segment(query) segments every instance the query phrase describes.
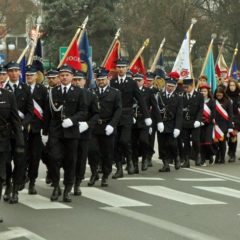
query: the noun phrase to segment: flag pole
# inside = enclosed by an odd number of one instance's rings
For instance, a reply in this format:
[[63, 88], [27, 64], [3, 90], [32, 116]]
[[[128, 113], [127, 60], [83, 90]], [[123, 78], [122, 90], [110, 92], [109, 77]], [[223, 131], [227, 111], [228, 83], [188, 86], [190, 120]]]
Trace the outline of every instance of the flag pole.
[[130, 68], [132, 68], [132, 67], [138, 58], [143, 52], [144, 50], [148, 45], [150, 40], [149, 39], [149, 38], [145, 40], [142, 46], [139, 50], [138, 52], [132, 61], [130, 65]]
[[229, 37], [224, 37], [220, 48], [219, 51], [215, 64], [215, 69], [217, 65], [220, 57], [223, 51], [225, 42], [228, 38]]
[[69, 45], [66, 52], [65, 52], [64, 56], [61, 60], [58, 66], [58, 68], [62, 66], [65, 60], [65, 59], [69, 52], [74, 42], [81, 34], [81, 33], [85, 28], [87, 24], [88, 20], [88, 15], [83, 22], [81, 26], [79, 26], [76, 32]]
[[197, 19], [193, 18], [191, 20], [191, 24], [188, 31], [189, 36], [188, 40], [189, 38], [189, 53], [190, 69], [190, 75], [192, 79], [193, 77], [193, 69], [192, 65], [191, 52], [191, 37], [192, 29], [194, 25], [195, 23], [196, 25]]
[[155, 57], [151, 67], [150, 70], [152, 72], [154, 72], [156, 69], [157, 62], [163, 50], [163, 47], [165, 43], [166, 39], [164, 37], [160, 45], [157, 53]]
[[113, 48], [113, 47], [118, 39], [119, 39], [121, 28], [119, 28], [116, 33], [114, 38], [111, 44], [105, 57], [101, 65], [101, 67], [104, 67], [109, 56]]
[[213, 35], [212, 33], [211, 40], [211, 41], [208, 47], [207, 53], [201, 70], [200, 76], [203, 75], [207, 64], [208, 59], [210, 52], [212, 49], [213, 44], [214, 40], [215, 39], [217, 35], [214, 33]]
[[36, 36], [32, 41], [32, 43], [30, 51], [28, 58], [27, 65], [31, 65], [33, 61], [34, 54], [37, 43], [39, 36], [38, 38], [39, 32], [40, 24], [37, 24], [36, 31]]
[[86, 28], [87, 23], [88, 19], [84, 24], [83, 22], [82, 28], [77, 41], [77, 45], [79, 45], [81, 39]]
[[30, 44], [28, 44], [23, 51], [19, 57], [17, 61], [17, 62], [19, 65], [21, 61], [27, 52], [30, 46]]
[[231, 64], [229, 69], [228, 76], [231, 76], [233, 66], [236, 56], [238, 52], [238, 43], [237, 43], [235, 48], [234, 51], [232, 58]]

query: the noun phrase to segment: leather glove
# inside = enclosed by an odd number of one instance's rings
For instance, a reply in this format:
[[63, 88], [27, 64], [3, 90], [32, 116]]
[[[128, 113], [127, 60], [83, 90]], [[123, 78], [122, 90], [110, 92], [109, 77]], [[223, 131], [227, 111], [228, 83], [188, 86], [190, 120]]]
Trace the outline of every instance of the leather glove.
[[173, 134], [174, 138], [177, 138], [180, 134], [180, 130], [178, 129], [174, 129]]
[[65, 119], [64, 119], [62, 123], [62, 127], [64, 128], [68, 128], [74, 125], [73, 124], [73, 123], [71, 119], [69, 118]]
[[152, 128], [150, 126], [149, 131], [149, 135], [152, 135]]
[[82, 133], [88, 129], [89, 127], [87, 123], [88, 122], [79, 122], [79, 132]]
[[164, 130], [164, 126], [163, 122], [159, 122], [157, 125], [157, 128], [160, 133], [162, 133]]
[[114, 130], [114, 129], [111, 125], [107, 125], [105, 129], [106, 135], [108, 136], [112, 134]]
[[200, 127], [201, 123], [199, 121], [195, 121], [194, 124], [194, 128], [196, 128]]
[[146, 118], [145, 121], [146, 126], [151, 126], [152, 124], [152, 119], [150, 118]]
[[133, 124], [137, 123], [136, 122], [136, 120], [133, 116]]

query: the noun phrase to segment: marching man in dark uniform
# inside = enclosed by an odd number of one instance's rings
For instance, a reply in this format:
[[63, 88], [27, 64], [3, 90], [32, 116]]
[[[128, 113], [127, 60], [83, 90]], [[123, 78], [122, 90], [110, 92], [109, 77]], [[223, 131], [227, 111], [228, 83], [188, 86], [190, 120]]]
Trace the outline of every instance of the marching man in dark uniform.
[[[16, 153], [20, 153], [24, 151], [24, 143], [23, 134], [21, 128], [21, 120], [18, 114], [17, 106], [16, 101], [14, 94], [4, 89], [0, 89], [0, 198], [1, 200], [3, 182], [6, 177], [6, 162], [9, 161], [8, 157], [11, 150], [15, 151]], [[11, 146], [12, 131], [14, 132], [15, 142], [15, 149], [11, 149], [12, 145]], [[4, 221], [0, 217], [0, 222]]]
[[[201, 166], [200, 145], [200, 128], [202, 120], [203, 113], [204, 101], [203, 95], [199, 92], [194, 89], [194, 83], [193, 79], [183, 79], [183, 87], [184, 91], [183, 96], [183, 128], [182, 132], [183, 146], [184, 162], [182, 167], [190, 168], [189, 158], [192, 150], [194, 151], [194, 156], [197, 158], [195, 163], [197, 166]], [[192, 140], [192, 148], [190, 143]]]
[[[27, 142], [28, 136], [29, 126], [33, 116], [33, 102], [30, 89], [27, 85], [19, 81], [20, 77], [20, 66], [15, 62], [10, 62], [7, 66], [7, 71], [9, 78], [9, 80], [5, 87], [9, 91], [13, 92], [16, 98], [18, 109], [18, 113], [21, 120], [24, 135], [25, 145], [27, 147]], [[4, 200], [9, 202], [13, 204], [18, 202], [18, 191], [23, 187], [25, 182], [26, 158], [26, 154], [22, 152], [16, 154], [15, 147], [15, 140], [13, 135], [12, 144], [12, 153], [9, 157], [7, 163], [6, 190], [5, 188]], [[12, 194], [10, 198], [11, 188], [11, 177], [13, 182]], [[14, 164], [14, 168], [12, 173], [11, 160], [13, 159]]]
[[117, 125], [121, 116], [122, 108], [121, 95], [120, 91], [109, 86], [108, 71], [101, 68], [97, 74], [97, 87], [94, 91], [98, 97], [100, 108], [99, 118], [97, 123], [93, 129], [92, 136], [89, 146], [89, 153], [88, 157], [92, 175], [90, 180], [87, 186], [93, 186], [98, 179], [99, 179], [97, 171], [99, 163], [99, 159], [102, 158], [102, 168], [103, 174], [101, 184], [102, 188], [108, 186], [108, 177], [112, 170], [112, 166], [114, 147], [114, 141]]
[[75, 71], [73, 82], [74, 85], [79, 87], [84, 90], [86, 95], [87, 101], [88, 111], [88, 115], [86, 121], [79, 122], [79, 127], [80, 137], [78, 143], [78, 155], [76, 165], [75, 179], [74, 186], [74, 195], [77, 196], [81, 195], [80, 185], [85, 176], [86, 166], [88, 154], [88, 149], [91, 136], [91, 133], [92, 129], [96, 124], [99, 117], [99, 106], [96, 94], [93, 92], [89, 90], [84, 88], [86, 85], [86, 74], [83, 72], [79, 71]]
[[30, 88], [33, 101], [34, 109], [34, 115], [30, 123], [28, 139], [27, 153], [28, 167], [28, 176], [30, 180], [28, 194], [37, 194], [35, 187], [35, 181], [38, 176], [38, 171], [40, 159], [41, 158], [43, 143], [42, 145], [41, 131], [43, 127], [43, 116], [46, 109], [47, 99], [47, 90], [45, 86], [41, 84], [36, 84], [37, 74], [37, 69], [32, 66], [27, 66], [26, 71], [26, 82]]
[[[134, 166], [134, 173], [138, 174], [139, 173], [138, 162], [138, 158], [141, 154], [142, 158], [142, 165], [141, 169], [142, 171], [146, 171], [148, 167], [148, 164], [147, 155], [149, 151], [149, 127], [147, 127], [144, 121], [144, 117], [141, 110], [139, 107], [138, 102], [134, 107], [134, 117], [136, 121], [133, 126], [132, 135], [133, 160]], [[133, 76], [133, 79], [136, 81], [142, 96], [147, 106], [148, 111], [152, 113], [152, 114], [156, 120], [157, 129], [161, 132], [162, 130], [163, 132], [163, 125], [160, 112], [157, 103], [155, 96], [152, 94], [151, 90], [143, 86], [144, 84], [144, 75], [138, 73]]]
[[126, 157], [127, 161], [127, 168], [128, 174], [134, 174], [134, 168], [132, 160], [131, 134], [133, 122], [133, 110], [134, 98], [137, 100], [142, 112], [145, 124], [149, 126], [153, 123], [150, 117], [145, 103], [142, 97], [139, 89], [136, 82], [132, 78], [125, 76], [128, 69], [128, 61], [123, 59], [119, 59], [116, 64], [118, 74], [117, 78], [111, 80], [110, 85], [114, 88], [120, 90], [122, 97], [122, 114], [119, 122], [117, 128], [117, 133], [115, 145], [115, 158], [117, 170], [113, 177], [115, 179], [123, 177], [122, 162], [122, 157]]
[[79, 135], [79, 127], [78, 122], [85, 121], [87, 114], [87, 108], [85, 94], [81, 89], [72, 85], [71, 83], [73, 79], [73, 69], [67, 65], [63, 65], [59, 70], [59, 74], [61, 85], [53, 88], [49, 93], [49, 104], [46, 109], [45, 124], [43, 131], [43, 135], [49, 135], [49, 147], [50, 167], [53, 186], [54, 188], [51, 197], [51, 201], [57, 201], [61, 193], [59, 185], [60, 177], [60, 163], [64, 170], [64, 185], [65, 187], [63, 197], [63, 202], [71, 202], [70, 193], [74, 182], [75, 172], [75, 166], [77, 158], [77, 151]]
[[7, 84], [8, 74], [7, 76], [7, 71], [5, 67], [6, 66], [1, 65], [0, 68], [0, 88], [5, 88], [5, 85]]
[[[152, 157], [155, 152], [154, 150], [155, 140], [157, 129], [157, 120], [155, 116], [154, 111], [150, 110], [151, 118], [153, 122], [150, 128], [149, 137], [149, 145], [147, 157], [148, 163], [148, 167], [152, 167]], [[157, 96], [157, 94], [159, 90], [155, 87], [153, 85], [155, 78], [155, 74], [151, 72], [147, 72], [146, 77], [147, 84], [147, 88], [149, 88], [151, 93], [153, 96], [153, 97]]]
[[182, 99], [176, 91], [177, 81], [172, 78], [167, 78], [165, 81], [165, 89], [158, 93], [158, 102], [163, 122], [163, 132], [159, 134], [159, 144], [160, 156], [163, 162], [163, 167], [158, 172], [170, 172], [170, 168], [169, 163], [170, 161], [174, 160], [175, 168], [177, 171], [180, 167], [180, 161], [178, 151], [177, 142], [177, 138], [179, 137], [182, 125]]

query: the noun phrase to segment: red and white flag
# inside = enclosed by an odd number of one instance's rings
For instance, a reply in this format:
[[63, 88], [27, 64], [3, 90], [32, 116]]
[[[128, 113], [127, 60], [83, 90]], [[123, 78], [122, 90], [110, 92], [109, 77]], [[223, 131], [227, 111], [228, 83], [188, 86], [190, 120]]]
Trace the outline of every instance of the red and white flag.
[[216, 73], [218, 77], [223, 77], [221, 78], [227, 79], [228, 77], [228, 73], [229, 69], [223, 56], [223, 54], [221, 54], [216, 65], [215, 70]]

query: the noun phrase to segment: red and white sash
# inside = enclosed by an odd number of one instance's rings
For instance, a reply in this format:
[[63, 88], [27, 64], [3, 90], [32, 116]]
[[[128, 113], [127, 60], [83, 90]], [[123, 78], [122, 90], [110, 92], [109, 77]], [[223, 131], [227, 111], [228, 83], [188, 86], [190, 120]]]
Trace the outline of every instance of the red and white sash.
[[221, 116], [223, 118], [228, 121], [229, 120], [229, 116], [227, 112], [222, 106], [219, 102], [220, 101], [216, 100], [216, 110]]
[[210, 118], [211, 114], [211, 110], [206, 103], [204, 103], [203, 116], [208, 119]]
[[224, 138], [224, 134], [220, 128], [217, 124], [214, 124], [213, 135], [213, 140], [217, 142], [218, 141], [222, 141]]
[[40, 105], [33, 99], [34, 111], [35, 116], [40, 120], [43, 121], [43, 111]]

